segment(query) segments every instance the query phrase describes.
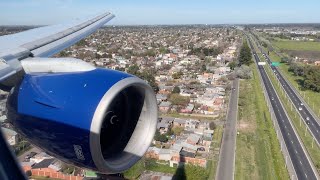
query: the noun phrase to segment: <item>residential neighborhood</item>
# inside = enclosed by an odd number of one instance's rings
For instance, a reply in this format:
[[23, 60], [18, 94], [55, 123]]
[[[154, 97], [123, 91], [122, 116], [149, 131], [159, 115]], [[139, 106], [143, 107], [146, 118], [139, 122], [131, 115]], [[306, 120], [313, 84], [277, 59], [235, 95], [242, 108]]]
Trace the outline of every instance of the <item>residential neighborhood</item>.
[[[213, 137], [217, 123], [221, 125], [224, 120], [228, 99], [228, 93], [231, 89], [230, 81], [234, 78], [233, 68], [228, 65], [236, 59], [242, 42], [241, 37], [237, 31], [230, 28], [207, 26], [109, 26], [100, 29], [94, 34], [56, 55], [56, 57], [72, 57], [81, 59], [98, 67], [122, 71], [135, 75], [147, 81], [155, 91], [159, 114], [156, 134], [151, 146], [145, 154], [145, 158], [171, 168], [176, 168], [184, 164], [203, 168], [204, 170], [211, 165], [212, 158], [217, 151], [213, 144]], [[70, 177], [78, 179], [98, 176], [94, 173], [68, 165], [38, 149], [34, 153], [34, 147], [15, 131], [11, 124], [7, 122], [5, 105], [7, 93], [2, 91], [0, 105], [0, 121], [2, 125], [2, 129], [10, 145], [14, 147], [17, 155], [21, 157], [21, 164], [25, 172], [33, 176], [46, 176], [65, 179]], [[149, 171], [142, 174], [148, 177]]]

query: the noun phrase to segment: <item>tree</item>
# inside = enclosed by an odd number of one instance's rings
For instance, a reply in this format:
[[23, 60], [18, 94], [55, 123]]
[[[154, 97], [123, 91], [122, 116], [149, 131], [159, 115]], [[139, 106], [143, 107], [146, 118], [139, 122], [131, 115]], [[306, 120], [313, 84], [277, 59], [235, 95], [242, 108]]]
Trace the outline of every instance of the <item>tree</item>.
[[162, 55], [163, 54], [169, 53], [169, 49], [168, 51], [163, 45], [162, 47], [160, 47], [159, 51]]
[[59, 56], [64, 57], [68, 56], [68, 53], [67, 52], [63, 50], [63, 52], [62, 50], [59, 54]]
[[303, 76], [305, 72], [303, 71], [305, 71], [304, 67], [296, 63], [290, 63], [290, 65], [288, 71], [291, 72], [296, 76]]
[[175, 79], [180, 79], [183, 74], [180, 70], [179, 72], [177, 72], [173, 74], [172, 73], [172, 78]]
[[236, 70], [236, 76], [242, 79], [250, 79], [253, 75], [253, 74], [249, 66], [244, 65], [240, 66], [242, 67], [236, 68], [235, 72]]
[[174, 133], [172, 129], [173, 128], [168, 128], [168, 130], [166, 134], [167, 136], [171, 136], [175, 134]]
[[320, 67], [308, 66], [307, 66], [304, 73], [305, 74], [304, 77], [303, 84], [304, 88], [306, 88], [316, 92], [320, 92]]
[[127, 73], [138, 76], [140, 75], [139, 70], [139, 66], [136, 64], [131, 65], [128, 69], [127, 72]]
[[156, 54], [154, 50], [152, 49], [148, 49], [150, 50], [147, 50], [145, 54], [146, 56], [150, 56], [154, 57]]
[[175, 136], [176, 135], [180, 135], [184, 130], [184, 128], [182, 127], [180, 127], [176, 126], [178, 127], [173, 127], [172, 130]]
[[159, 90], [158, 84], [156, 83], [154, 75], [156, 73], [153, 73], [150, 71], [145, 70], [140, 74], [137, 76], [146, 81], [147, 81], [154, 91], [157, 93]]
[[233, 61], [229, 63], [228, 66], [228, 68], [229, 66], [231, 70], [235, 70], [234, 69], [237, 65], [238, 64], [234, 61]]
[[205, 72], [206, 70], [206, 65], [204, 63], [201, 67], [201, 72]]
[[288, 63], [289, 62], [289, 58], [287, 57], [282, 57], [281, 59], [281, 63]]
[[153, 89], [156, 93], [159, 91], [159, 88], [157, 83], [156, 83], [154, 75], [156, 73], [151, 72], [151, 70], [145, 70], [142, 72], [140, 72], [140, 70], [137, 64], [134, 64], [128, 68], [127, 73], [132, 74], [148, 82], [148, 83]]
[[80, 46], [86, 46], [87, 44], [86, 40], [84, 39], [81, 40], [75, 45]]
[[244, 41], [242, 46], [240, 50], [239, 60], [239, 64], [240, 66], [244, 64], [245, 65], [249, 66], [252, 62], [253, 64], [251, 50], [248, 45], [246, 41]]
[[174, 86], [173, 91], [172, 89], [172, 93], [174, 93], [179, 94], [180, 92], [180, 88], [178, 86]]
[[168, 140], [169, 139], [165, 136], [167, 135], [159, 134], [161, 133], [157, 130], [155, 134], [154, 139], [157, 141], [163, 142], [167, 142]]
[[189, 97], [185, 97], [178, 94], [171, 94], [169, 100], [173, 105], [176, 105], [185, 106], [190, 102], [190, 98]]
[[227, 83], [228, 81], [227, 77], [223, 76], [221, 77], [217, 80], [218, 82]]
[[32, 176], [32, 174], [31, 170], [27, 170], [26, 173], [27, 178], [28, 177]]
[[212, 130], [216, 129], [216, 124], [214, 122], [210, 122], [209, 124], [209, 128]]

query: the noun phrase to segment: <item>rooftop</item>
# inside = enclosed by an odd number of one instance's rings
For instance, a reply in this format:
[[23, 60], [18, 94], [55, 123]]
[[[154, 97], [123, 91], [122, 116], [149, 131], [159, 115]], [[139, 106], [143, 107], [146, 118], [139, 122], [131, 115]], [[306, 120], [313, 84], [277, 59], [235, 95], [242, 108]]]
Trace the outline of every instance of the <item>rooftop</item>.
[[49, 167], [54, 160], [56, 160], [52, 158], [50, 159], [45, 159], [42, 161], [36, 164], [32, 167], [32, 169], [45, 168]]
[[15, 131], [7, 128], [1, 127], [1, 128], [3, 132], [6, 136], [16, 136], [17, 134]]

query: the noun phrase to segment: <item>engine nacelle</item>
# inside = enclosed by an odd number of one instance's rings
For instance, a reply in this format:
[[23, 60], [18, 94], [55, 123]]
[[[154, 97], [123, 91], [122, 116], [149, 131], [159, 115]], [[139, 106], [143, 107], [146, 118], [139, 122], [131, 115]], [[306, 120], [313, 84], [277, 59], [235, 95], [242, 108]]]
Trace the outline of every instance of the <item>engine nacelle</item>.
[[8, 112], [8, 118], [19, 132], [32, 143], [61, 160], [75, 165], [103, 173], [116, 173], [121, 172], [129, 168], [141, 158], [149, 146], [152, 140], [156, 129], [157, 117], [157, 106], [155, 96], [151, 87], [142, 80], [129, 74], [111, 70], [98, 68], [90, 71], [63, 73], [34, 73], [25, 75], [19, 86], [16, 86], [10, 93], [7, 104]]

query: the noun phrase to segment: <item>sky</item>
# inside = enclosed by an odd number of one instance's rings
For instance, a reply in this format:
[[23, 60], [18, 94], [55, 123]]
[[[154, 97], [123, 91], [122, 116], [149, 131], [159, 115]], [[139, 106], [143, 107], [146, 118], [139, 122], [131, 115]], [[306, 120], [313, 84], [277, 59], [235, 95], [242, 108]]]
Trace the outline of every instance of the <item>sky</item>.
[[0, 25], [46, 25], [60, 23], [75, 18], [91, 16], [106, 11], [111, 12], [117, 16], [108, 24], [113, 25], [147, 25], [170, 24], [249, 24], [282, 23], [320, 23], [320, 0], [314, 0], [303, 1], [299, 0], [269, 0], [265, 1], [249, 0], [148, 0], [0, 0]]

